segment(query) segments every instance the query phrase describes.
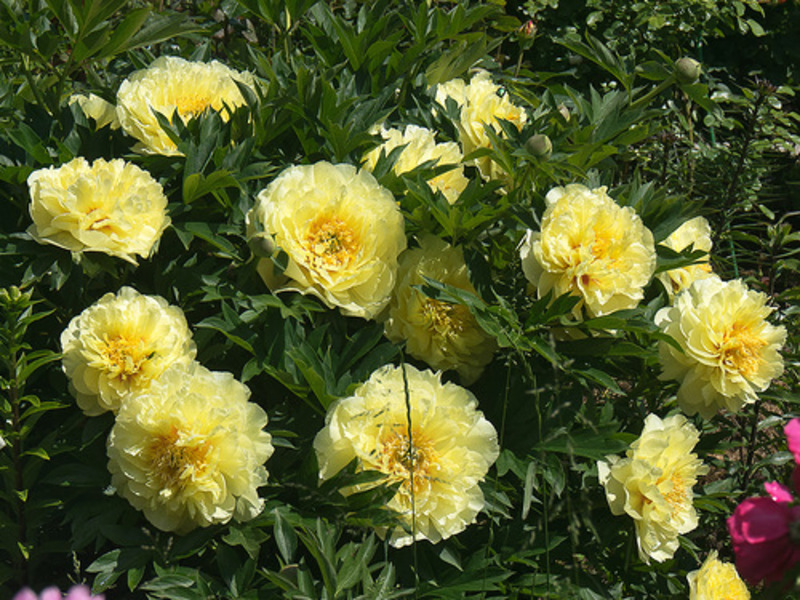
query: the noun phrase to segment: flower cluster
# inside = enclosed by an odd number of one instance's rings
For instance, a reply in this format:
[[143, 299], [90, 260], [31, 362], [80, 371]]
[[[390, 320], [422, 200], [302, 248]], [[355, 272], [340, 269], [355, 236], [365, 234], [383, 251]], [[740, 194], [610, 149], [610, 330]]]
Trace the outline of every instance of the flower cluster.
[[319, 162], [312, 165], [293, 166], [285, 170], [258, 194], [257, 203], [247, 216], [249, 237], [267, 236], [275, 246], [288, 256], [288, 262], [283, 271], [279, 272], [272, 257], [259, 260], [258, 271], [272, 291], [290, 290], [314, 295], [330, 307], [339, 307], [344, 314], [369, 319], [375, 317], [389, 302], [396, 278], [398, 256], [406, 246], [403, 218], [391, 193], [380, 185], [368, 171], [344, 164], [334, 165], [327, 162]]
[[578, 295], [581, 299], [574, 309], [575, 317], [580, 318], [582, 309], [592, 318], [618, 310], [635, 307], [643, 297], [643, 291], [654, 273], [656, 260], [653, 237], [633, 209], [620, 207], [607, 195], [605, 187], [592, 190], [578, 184], [551, 189], [546, 196], [547, 208], [542, 218], [540, 231], [528, 230], [520, 246], [523, 272], [540, 297], [553, 293], [556, 297], [566, 294]]
[[468, 390], [453, 384], [441, 382], [440, 375], [406, 365], [401, 367], [387, 366], [379, 369], [349, 397], [342, 399], [330, 407], [322, 430], [317, 435], [314, 442], [322, 480], [329, 479], [355, 458], [359, 470], [375, 471], [384, 474], [383, 482], [400, 484], [388, 506], [400, 515], [404, 529], [392, 531], [391, 544], [398, 547], [423, 539], [436, 543], [461, 531], [474, 520], [485, 503], [479, 484], [499, 455], [496, 430], [477, 408], [477, 400]]
[[51, 587], [45, 588], [39, 596], [29, 588], [25, 588], [19, 591], [13, 598], [13, 600], [105, 600], [104, 594], [92, 595], [89, 587], [82, 585], [77, 585], [70, 588], [66, 596], [63, 596], [60, 590], [56, 587]]
[[681, 383], [677, 398], [678, 404], [689, 416], [699, 412], [704, 418], [710, 418], [722, 408], [736, 412], [746, 403], [754, 403], [758, 392], [765, 390], [773, 379], [782, 373], [783, 361], [779, 351], [786, 338], [786, 328], [770, 325], [765, 318], [773, 311], [766, 304], [767, 298], [765, 294], [750, 290], [739, 280], [724, 282], [716, 277], [697, 280], [685, 291], [676, 297], [672, 306], [660, 310], [656, 315], [656, 324], [680, 345], [682, 352], [662, 340], [659, 345], [659, 354], [663, 370], [661, 379], [676, 379]]
[[707, 468], [692, 450], [699, 440], [699, 433], [681, 414], [662, 419], [651, 413], [646, 418], [641, 436], [632, 444], [625, 457], [610, 456], [597, 463], [599, 478], [605, 489], [609, 505], [614, 515], [626, 514], [634, 519], [640, 558], [646, 563], [651, 559], [662, 562], [672, 557], [678, 547], [678, 535], [692, 531], [698, 524], [697, 515], [693, 505], [693, 488], [698, 476], [707, 473]]

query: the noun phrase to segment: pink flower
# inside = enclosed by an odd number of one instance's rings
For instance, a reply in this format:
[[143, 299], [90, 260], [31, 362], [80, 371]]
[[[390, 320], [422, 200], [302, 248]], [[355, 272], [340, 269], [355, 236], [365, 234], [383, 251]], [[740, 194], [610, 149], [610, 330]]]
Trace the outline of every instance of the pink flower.
[[800, 520], [800, 506], [792, 506], [793, 497], [786, 487], [776, 482], [764, 484], [771, 497], [758, 497], [748, 498], [739, 504], [727, 522], [736, 558], [736, 567], [741, 576], [749, 583], [754, 584], [762, 581], [773, 582], [781, 579], [784, 572], [800, 561], [800, 548], [792, 531]]
[[105, 595], [92, 596], [89, 587], [82, 585], [76, 585], [69, 589], [66, 597], [62, 597], [61, 591], [55, 586], [44, 589], [38, 597], [30, 588], [23, 588], [14, 596], [13, 600], [105, 600]]
[[800, 418], [794, 418], [784, 427], [784, 432], [787, 438], [788, 449], [794, 456], [796, 463], [800, 464]]

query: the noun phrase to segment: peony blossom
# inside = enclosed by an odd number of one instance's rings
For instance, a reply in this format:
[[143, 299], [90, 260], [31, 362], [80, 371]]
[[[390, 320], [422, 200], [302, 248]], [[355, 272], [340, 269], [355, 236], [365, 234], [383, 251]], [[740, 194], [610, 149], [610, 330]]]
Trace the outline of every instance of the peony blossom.
[[464, 175], [462, 162], [463, 156], [460, 149], [456, 143], [450, 142], [436, 144], [434, 132], [426, 128], [408, 124], [403, 132], [395, 128], [386, 129], [381, 127], [380, 134], [386, 141], [365, 155], [364, 165], [369, 171], [373, 171], [382, 152], [388, 155], [395, 147], [404, 146], [394, 166], [394, 172], [398, 175], [408, 172], [428, 161], [435, 161], [437, 165], [453, 165], [452, 169], [429, 180], [428, 183], [432, 189], [441, 191], [450, 204], [454, 204], [469, 182]]
[[613, 515], [626, 514], [634, 519], [640, 559], [649, 564], [650, 559], [662, 562], [672, 557], [679, 546], [678, 536], [696, 528], [698, 523], [697, 515], [693, 505], [693, 488], [698, 476], [707, 473], [707, 468], [692, 450], [700, 438], [697, 430], [680, 414], [662, 419], [651, 413], [646, 419], [641, 436], [632, 444], [625, 457], [611, 456], [597, 463], [599, 479], [605, 488], [607, 499]]
[[13, 600], [105, 600], [104, 594], [92, 595], [90, 589], [84, 585], [76, 585], [70, 588], [66, 596], [62, 596], [61, 591], [56, 587], [49, 587], [43, 590], [39, 596], [29, 588], [25, 588], [19, 591], [13, 598]]
[[578, 184], [551, 189], [546, 196], [547, 206], [538, 232], [529, 229], [519, 247], [524, 275], [542, 297], [551, 292], [557, 297], [568, 293], [582, 298], [572, 313], [580, 319], [582, 307], [589, 317], [602, 316], [618, 310], [634, 308], [643, 297], [643, 290], [655, 271], [656, 257], [652, 235], [632, 208], [619, 206], [607, 195], [605, 186], [592, 190]]
[[717, 552], [712, 550], [699, 569], [688, 573], [687, 578], [690, 589], [689, 600], [750, 600], [750, 594], [745, 584], [741, 579], [734, 565], [730, 563], [720, 561], [717, 557]]
[[411, 356], [424, 361], [433, 368], [443, 370], [456, 369], [465, 385], [475, 381], [489, 362], [497, 348], [494, 338], [483, 331], [467, 307], [426, 297], [422, 292], [414, 287], [425, 283], [423, 276], [477, 294], [471, 283], [461, 248], [451, 246], [430, 234], [420, 238], [420, 248], [407, 250], [401, 255], [398, 281], [389, 307], [385, 328], [386, 337], [395, 342], [406, 341], [406, 350]]
[[40, 243], [49, 243], [74, 252], [94, 251], [109, 254], [136, 264], [135, 255], [146, 259], [152, 254], [161, 235], [170, 222], [166, 209], [167, 199], [160, 184], [145, 171], [118, 158], [109, 162], [99, 158], [90, 165], [84, 158], [79, 157], [59, 167], [51, 167], [33, 171], [27, 179], [31, 200], [29, 210], [33, 223], [27, 232]]
[[[661, 243], [678, 253], [691, 246], [696, 250], [711, 251], [712, 246], [710, 225], [704, 217], [699, 216], [685, 222]], [[659, 273], [657, 277], [661, 281], [671, 298], [676, 294], [689, 287], [693, 281], [706, 278], [713, 275], [712, 269], [707, 256], [699, 263]]]
[[178, 364], [186, 366], [195, 359], [196, 348], [182, 310], [158, 296], [143, 295], [129, 287], [122, 287], [117, 294], [108, 293], [73, 319], [61, 336], [64, 370], [70, 381], [70, 388], [80, 407], [86, 415], [97, 415], [109, 410], [116, 412], [127, 395], [144, 391], [169, 365]]
[[728, 529], [731, 536], [736, 559], [736, 566], [739, 572], [746, 581], [754, 585], [762, 581], [773, 582], [782, 579], [784, 573], [800, 561], [800, 541], [797, 536], [797, 532], [800, 527], [800, 506], [794, 503], [791, 492], [780, 484], [773, 482], [764, 485], [770, 497], [752, 497], [741, 502], [727, 521]]
[[[437, 86], [436, 101], [444, 107], [448, 98], [454, 99], [460, 109], [460, 118], [457, 124], [461, 141], [465, 154], [469, 154], [478, 149], [492, 147], [491, 140], [485, 128], [490, 127], [497, 135], [504, 137], [505, 135], [499, 123], [500, 119], [511, 121], [520, 131], [527, 121], [527, 115], [525, 111], [511, 102], [509, 96], [499, 85], [492, 82], [490, 74], [485, 71], [481, 71], [473, 76], [469, 84], [459, 79], [448, 81]], [[489, 156], [483, 156], [473, 161], [484, 179], [501, 179], [507, 175]]]
[[232, 110], [245, 104], [245, 100], [236, 82], [254, 88], [254, 79], [251, 74], [238, 72], [215, 60], [207, 63], [189, 61], [173, 56], [162, 56], [154, 61], [149, 67], [132, 73], [120, 86], [117, 93], [117, 116], [120, 124], [125, 132], [140, 141], [139, 150], [147, 153], [167, 155], [180, 155], [175, 144], [161, 127], [154, 113], [158, 112], [171, 121], [175, 111], [184, 123], [208, 110], [218, 111], [226, 121]]
[[[387, 505], [402, 518], [403, 530], [393, 530], [390, 542], [395, 548], [423, 539], [436, 543], [460, 532], [473, 522], [484, 505], [484, 498], [479, 485], [499, 454], [496, 430], [477, 408], [477, 400], [468, 390], [451, 383], [442, 384], [439, 373], [420, 371], [411, 366], [395, 367], [389, 365], [379, 369], [349, 397], [338, 401], [329, 408], [324, 428], [317, 434], [314, 443], [322, 480], [330, 478], [355, 458], [359, 469], [383, 473], [386, 484], [399, 483], [398, 490]], [[412, 532], [412, 510], [416, 529]], [[406, 404], [406, 383], [410, 408]]]
[[256, 489], [267, 482], [268, 474], [263, 465], [273, 452], [271, 436], [262, 429], [267, 423], [267, 415], [256, 403], [248, 402], [249, 390], [229, 373], [212, 372], [193, 362], [188, 368], [176, 365], [167, 370], [144, 391], [129, 398], [122, 405], [108, 439], [107, 450], [113, 486], [158, 529], [183, 534], [197, 527], [227, 522], [233, 518], [240, 521], [251, 519], [261, 512], [264, 504]]
[[681, 383], [676, 399], [682, 410], [690, 415], [699, 413], [705, 418], [711, 418], [720, 408], [736, 412], [746, 403], [752, 403], [783, 370], [783, 361], [779, 351], [786, 338], [786, 328], [770, 325], [766, 319], [773, 309], [766, 306], [767, 298], [765, 294], [750, 290], [739, 280], [725, 282], [713, 277], [696, 281], [684, 292], [676, 297], [672, 307], [661, 309], [655, 316], [656, 324], [679, 343], [683, 353], [664, 341], [659, 343], [659, 355], [662, 368], [661, 380], [673, 379]]
[[289, 167], [258, 194], [257, 205], [247, 214], [248, 232], [251, 240], [263, 235], [289, 258], [284, 273], [276, 273], [272, 258], [259, 260], [258, 271], [272, 291], [288, 290], [318, 296], [328, 307], [339, 307], [344, 314], [369, 319], [374, 317], [388, 304], [396, 279], [398, 256], [406, 246], [403, 217], [391, 193], [380, 185], [368, 171], [344, 164], [334, 165], [327, 162]]

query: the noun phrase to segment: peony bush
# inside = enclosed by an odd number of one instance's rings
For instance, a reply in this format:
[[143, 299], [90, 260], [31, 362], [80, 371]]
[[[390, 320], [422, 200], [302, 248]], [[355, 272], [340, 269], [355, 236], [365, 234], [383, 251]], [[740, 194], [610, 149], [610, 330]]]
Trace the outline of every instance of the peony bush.
[[[689, 8], [648, 0], [631, 8], [604, 3], [234, 1], [154, 4], [56, 1], [0, 5], [0, 478], [0, 596], [90, 598], [319, 598], [700, 599], [792, 598], [800, 592], [800, 453], [797, 214], [794, 204], [800, 136], [792, 42], [800, 17], [796, 2], [709, 3]], [[749, 50], [754, 58], [743, 68], [733, 57]]]

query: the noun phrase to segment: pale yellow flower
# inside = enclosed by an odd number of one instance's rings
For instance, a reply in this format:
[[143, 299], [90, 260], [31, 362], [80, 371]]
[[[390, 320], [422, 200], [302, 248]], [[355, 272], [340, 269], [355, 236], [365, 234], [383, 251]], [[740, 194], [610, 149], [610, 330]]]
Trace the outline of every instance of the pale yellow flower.
[[[661, 243], [678, 253], [692, 245], [694, 250], [702, 250], [706, 252], [710, 252], [712, 245], [710, 225], [704, 217], [699, 216], [685, 222]], [[704, 257], [699, 263], [688, 266], [660, 273], [656, 276], [661, 281], [671, 298], [676, 294], [690, 286], [693, 281], [709, 277], [713, 275], [711, 266], [708, 261], [708, 257]]]
[[117, 93], [117, 117], [124, 131], [141, 142], [140, 150], [147, 153], [170, 155], [179, 155], [175, 144], [161, 127], [152, 111], [158, 112], [171, 121], [176, 110], [183, 123], [198, 116], [208, 109], [219, 112], [224, 120], [230, 119], [230, 111], [246, 103], [236, 81], [254, 89], [254, 77], [249, 73], [236, 71], [215, 60], [208, 63], [194, 62], [173, 56], [161, 56], [145, 69], [134, 72], [121, 84]]
[[[434, 543], [458, 533], [472, 523], [485, 503], [479, 484], [499, 454], [496, 430], [477, 408], [477, 400], [468, 390], [451, 383], [441, 384], [440, 375], [405, 365], [410, 412], [410, 440], [403, 369], [389, 365], [379, 369], [349, 397], [338, 401], [328, 409], [325, 427], [316, 436], [314, 443], [322, 480], [330, 478], [356, 458], [359, 470], [376, 471], [385, 474], [382, 483], [400, 483], [397, 491], [387, 506], [399, 514], [405, 528], [392, 531], [390, 542], [395, 547], [408, 545], [414, 540], [426, 539]], [[416, 530], [412, 532], [412, 509]], [[346, 492], [362, 491], [361, 487]]]
[[546, 198], [548, 205], [543, 216], [540, 231], [528, 230], [520, 246], [523, 273], [542, 298], [550, 291], [557, 297], [568, 293], [581, 297], [573, 312], [580, 319], [582, 307], [589, 317], [596, 317], [616, 311], [635, 307], [643, 297], [643, 288], [648, 284], [655, 270], [656, 258], [652, 233], [645, 227], [632, 208], [619, 206], [607, 195], [605, 187], [590, 189], [578, 184], [551, 189]]
[[70, 97], [69, 102], [70, 105], [77, 103], [85, 115], [95, 120], [97, 129], [100, 129], [106, 126], [110, 126], [112, 130], [119, 129], [120, 125], [116, 115], [116, 107], [102, 98], [91, 92], [88, 96], [83, 94], [75, 94]]
[[183, 534], [196, 527], [228, 522], [232, 518], [241, 521], [256, 517], [264, 507], [256, 489], [267, 483], [268, 473], [263, 465], [273, 452], [271, 436], [262, 429], [267, 423], [267, 414], [256, 404], [248, 401], [250, 390], [227, 373], [209, 371], [196, 362], [187, 367], [176, 365], [167, 370], [144, 391], [133, 395], [122, 405], [108, 439], [107, 450], [113, 487], [158, 528]]
[[327, 162], [289, 167], [258, 194], [256, 206], [247, 214], [248, 234], [251, 239], [262, 236], [288, 256], [288, 264], [282, 274], [276, 273], [272, 259], [260, 259], [258, 271], [272, 291], [290, 290], [315, 295], [330, 307], [339, 307], [344, 314], [368, 319], [377, 315], [389, 301], [396, 277], [398, 256], [406, 246], [403, 218], [392, 194], [380, 185], [368, 171], [344, 164], [334, 165]]
[[686, 574], [690, 589], [689, 600], [750, 600], [750, 594], [745, 584], [741, 579], [734, 565], [729, 563], [718, 560], [716, 551], [711, 551], [699, 569]]
[[406, 341], [406, 352], [436, 369], [456, 369], [465, 385], [475, 381], [489, 362], [497, 348], [494, 338], [483, 331], [467, 307], [429, 298], [413, 286], [425, 284], [423, 275], [443, 283], [477, 294], [471, 283], [461, 248], [452, 246], [431, 235], [420, 238], [420, 248], [407, 250], [401, 255], [398, 280], [389, 308], [385, 329], [386, 337], [395, 342]]
[[32, 172], [27, 180], [31, 199], [29, 210], [33, 223], [27, 232], [40, 243], [50, 243], [74, 252], [95, 251], [115, 256], [136, 264], [135, 255], [146, 259], [153, 252], [161, 235], [170, 222], [166, 209], [167, 199], [160, 184], [145, 171], [120, 159], [115, 159], [109, 162], [99, 158], [90, 165], [84, 158], [79, 157], [59, 167], [50, 167]]
[[[457, 124], [464, 153], [468, 155], [478, 149], [492, 147], [491, 140], [486, 131], [486, 126], [491, 127], [500, 137], [506, 137], [499, 123], [500, 119], [511, 121], [520, 131], [527, 122], [527, 115], [524, 109], [512, 103], [507, 92], [492, 81], [489, 72], [481, 71], [473, 76], [469, 84], [461, 80], [454, 80], [437, 85], [436, 101], [444, 106], [448, 97], [456, 101], [460, 109], [460, 118]], [[508, 175], [487, 156], [473, 160], [484, 179], [502, 179]]]
[[196, 348], [182, 310], [158, 296], [142, 295], [132, 288], [123, 286], [117, 294], [108, 293], [73, 319], [61, 335], [64, 368], [79, 406], [88, 415], [97, 415], [109, 410], [117, 412], [124, 398], [131, 393], [140, 393], [171, 364], [189, 365], [196, 355]]
[[676, 401], [689, 416], [699, 412], [704, 418], [710, 418], [723, 408], [736, 412], [745, 404], [755, 402], [758, 392], [766, 390], [772, 380], [783, 372], [783, 360], [779, 351], [786, 339], [786, 328], [772, 325], [765, 320], [774, 309], [767, 306], [767, 295], [749, 289], [739, 280], [724, 282], [716, 277], [696, 281], [685, 291], [676, 296], [672, 306], [661, 309], [655, 316], [656, 324], [666, 333], [675, 339], [684, 351], [679, 351], [665, 342], [659, 342], [659, 354], [662, 370], [661, 379], [681, 382]]
[[652, 413], [646, 417], [641, 437], [632, 444], [625, 457], [611, 456], [597, 463], [599, 479], [604, 486], [611, 511], [614, 515], [626, 514], [634, 519], [640, 558], [648, 564], [650, 559], [662, 562], [672, 557], [679, 546], [678, 536], [696, 528], [698, 520], [693, 504], [693, 488], [698, 476], [706, 473], [707, 469], [692, 451], [699, 439], [698, 431], [681, 414], [661, 419]]
[[463, 156], [457, 144], [453, 142], [436, 144], [434, 132], [426, 128], [408, 124], [403, 132], [395, 128], [386, 129], [381, 127], [380, 134], [386, 141], [365, 155], [364, 160], [364, 167], [373, 172], [382, 151], [387, 156], [394, 148], [405, 145], [394, 166], [394, 172], [398, 175], [408, 172], [428, 161], [436, 161], [437, 166], [446, 165], [453, 165], [452, 169], [429, 180], [428, 183], [432, 189], [441, 191], [450, 204], [454, 204], [468, 184], [462, 164]]

